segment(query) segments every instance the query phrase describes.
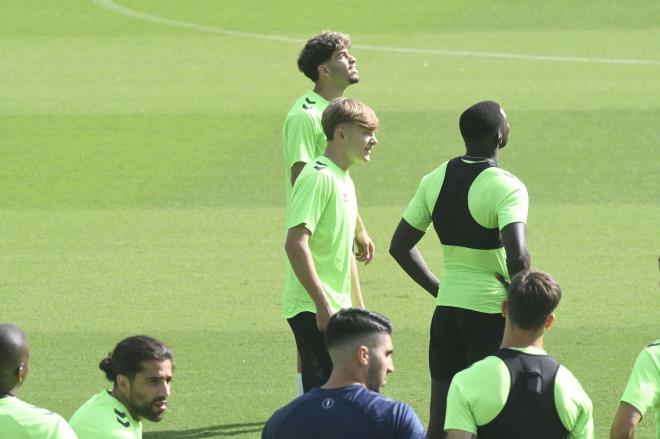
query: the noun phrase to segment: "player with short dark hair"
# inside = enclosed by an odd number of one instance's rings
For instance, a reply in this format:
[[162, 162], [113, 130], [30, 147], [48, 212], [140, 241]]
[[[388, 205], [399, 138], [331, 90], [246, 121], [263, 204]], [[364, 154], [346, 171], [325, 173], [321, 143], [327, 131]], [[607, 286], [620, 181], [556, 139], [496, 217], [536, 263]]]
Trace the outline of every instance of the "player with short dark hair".
[[501, 308], [506, 321], [501, 348], [492, 355], [472, 365], [454, 376], [448, 394], [445, 428], [450, 439], [490, 438], [525, 439], [529, 438], [548, 439], [570, 438], [581, 439], [590, 439], [594, 437], [594, 432], [591, 401], [573, 375], [543, 350], [543, 333], [552, 326], [555, 318], [554, 311], [561, 298], [561, 289], [551, 276], [539, 271], [522, 271], [514, 277], [508, 289], [508, 295]]
[[80, 439], [140, 439], [142, 435], [142, 417], [156, 423], [163, 419], [170, 395], [173, 365], [172, 351], [160, 341], [147, 336], [133, 336], [122, 340], [108, 356], [100, 361], [99, 367], [113, 384], [112, 390], [105, 390], [94, 396], [80, 407], [71, 418], [70, 423]]
[[371, 152], [377, 142], [374, 131], [378, 128], [378, 120], [372, 109], [357, 100], [339, 98], [331, 102], [323, 113], [322, 124], [329, 138], [325, 152], [306, 165], [296, 181], [287, 208], [287, 235], [285, 248], [290, 264], [290, 270], [285, 278], [283, 314], [292, 329], [301, 358], [302, 382], [305, 392], [321, 385], [328, 379], [332, 366], [325, 347], [322, 333], [330, 316], [340, 309], [351, 307], [352, 252], [357, 214], [357, 203], [354, 184], [347, 170], [356, 163], [370, 161]]
[[29, 368], [30, 351], [25, 334], [15, 325], [3, 322], [0, 326], [0, 437], [10, 439], [76, 439], [76, 434], [61, 416], [44, 409], [36, 407], [21, 400], [16, 396], [16, 392], [27, 376]]
[[[286, 117], [282, 131], [284, 150], [286, 199], [288, 204], [293, 186], [303, 167], [323, 153], [326, 146], [326, 138], [321, 125], [322, 114], [330, 101], [343, 95], [344, 91], [349, 85], [359, 82], [360, 78], [356, 65], [356, 58], [349, 53], [352, 44], [349, 36], [338, 32], [326, 30], [313, 37], [306, 42], [298, 57], [298, 69], [314, 83], [314, 88], [302, 96], [294, 103]], [[362, 220], [358, 214], [356, 223], [355, 240], [356, 255], [351, 259], [352, 281], [352, 301], [354, 306], [365, 307], [361, 291], [356, 260], [368, 264], [374, 256], [375, 246], [368, 234]], [[303, 392], [302, 379], [300, 373], [300, 358], [298, 352], [298, 366], [297, 385], [299, 395]], [[295, 277], [288, 261], [286, 267], [286, 276]]]
[[262, 434], [262, 439], [286, 439], [349, 438], [372, 439], [421, 439], [425, 437], [424, 430], [415, 412], [405, 403], [385, 398], [379, 394], [386, 381], [387, 374], [394, 371], [392, 356], [392, 326], [385, 317], [367, 310], [354, 308], [341, 310], [330, 318], [325, 333], [326, 342], [334, 367], [328, 381], [322, 387], [314, 389], [275, 412], [266, 424]]
[[[444, 163], [422, 179], [392, 238], [390, 253], [409, 276], [437, 299], [432, 323], [429, 350], [429, 365], [432, 381], [428, 435], [430, 439], [443, 437], [443, 419], [448, 388], [454, 374], [497, 350], [502, 336], [504, 321], [498, 310], [507, 293], [496, 277], [496, 273], [508, 278], [529, 266], [526, 233], [528, 206], [527, 190], [520, 180], [497, 166], [499, 151], [508, 143], [509, 125], [507, 115], [498, 103], [484, 100], [466, 109], [460, 117], [459, 126], [467, 153]], [[416, 246], [432, 223], [440, 240], [444, 256], [444, 270], [441, 281], [432, 273]]]
[[656, 438], [660, 438], [660, 340], [656, 340], [641, 351], [638, 356], [623, 393], [615, 418], [611, 427], [610, 435], [611, 439], [625, 439], [634, 437], [635, 429], [649, 408], [653, 407], [655, 412], [655, 420]]

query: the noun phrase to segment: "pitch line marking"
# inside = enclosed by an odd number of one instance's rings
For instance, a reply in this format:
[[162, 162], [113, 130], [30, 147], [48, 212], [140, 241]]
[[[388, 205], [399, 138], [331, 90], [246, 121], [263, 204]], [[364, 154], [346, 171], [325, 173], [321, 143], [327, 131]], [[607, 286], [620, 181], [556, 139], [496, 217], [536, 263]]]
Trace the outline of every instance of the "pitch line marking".
[[[460, 51], [433, 49], [395, 47], [355, 44], [353, 48], [368, 50], [401, 53], [438, 55], [442, 56], [488, 58], [536, 61], [566, 62], [637, 65], [660, 65], [660, 60], [619, 59], [561, 56], [520, 54], [510, 53]], [[111, 0], [91, 0], [96, 4], [116, 13], [149, 22], [194, 30], [202, 32], [220, 34], [271, 41], [277, 41], [300, 44], [305, 41], [299, 39], [280, 35], [263, 34], [226, 29], [218, 27], [185, 22], [151, 15], [136, 11], [120, 5]]]

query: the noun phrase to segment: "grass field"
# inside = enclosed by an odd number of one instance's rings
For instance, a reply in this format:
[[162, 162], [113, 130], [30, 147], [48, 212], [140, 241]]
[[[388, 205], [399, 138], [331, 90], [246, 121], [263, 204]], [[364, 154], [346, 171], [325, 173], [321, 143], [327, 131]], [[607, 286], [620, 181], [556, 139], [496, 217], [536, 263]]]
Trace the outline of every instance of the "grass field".
[[[302, 40], [330, 27], [352, 34], [362, 82], [346, 91], [377, 109], [382, 125], [372, 163], [352, 170], [363, 217], [378, 247], [376, 260], [361, 272], [367, 305], [393, 319], [396, 370], [384, 393], [410, 403], [426, 424], [429, 388], [426, 353], [433, 299], [410, 281], [387, 254], [390, 237], [420, 177], [463, 149], [456, 123], [462, 110], [482, 99], [495, 99], [507, 110], [511, 124], [510, 146], [502, 152], [500, 164], [524, 180], [530, 193], [529, 241], [534, 267], [553, 273], [565, 290], [556, 325], [548, 334], [545, 347], [578, 377], [595, 404], [596, 438], [605, 438], [632, 363], [644, 345], [660, 337], [660, 299], [658, 265], [660, 246], [660, 3], [655, 0], [580, 2], [558, 0], [549, 2], [417, 1], [384, 6], [378, 1], [334, 2], [327, 10], [308, 2], [236, 0], [147, 0], [85, 1], [3, 0], [0, 18], [0, 320], [16, 323], [27, 332], [32, 348], [31, 374], [19, 397], [68, 416], [83, 402], [106, 385], [97, 364], [119, 339], [139, 332], [159, 337], [174, 347], [177, 365], [170, 409], [160, 424], [145, 424], [146, 438], [255, 437], [270, 414], [293, 397], [294, 341], [280, 311], [284, 256], [284, 193], [280, 133], [282, 121], [292, 102], [312, 85], [296, 70], [295, 61]], [[437, 274], [443, 261], [435, 237], [429, 235], [420, 246]], [[640, 426], [637, 438], [654, 438], [651, 415]], [[491, 54], [543, 55], [551, 58], [474, 55]], [[224, 28], [248, 34], [226, 34]]]

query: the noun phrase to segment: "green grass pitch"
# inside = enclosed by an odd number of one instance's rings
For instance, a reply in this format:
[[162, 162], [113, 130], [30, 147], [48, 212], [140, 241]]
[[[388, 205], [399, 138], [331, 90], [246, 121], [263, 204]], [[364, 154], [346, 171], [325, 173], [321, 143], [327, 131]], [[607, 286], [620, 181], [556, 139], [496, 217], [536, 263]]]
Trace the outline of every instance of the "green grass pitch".
[[[660, 200], [660, 4], [655, 0], [613, 1], [489, 2], [470, 0], [400, 2], [386, 7], [378, 1], [320, 3], [246, 0], [116, 0], [114, 4], [146, 15], [126, 16], [89, 0], [4, 0], [0, 22], [0, 320], [16, 323], [27, 332], [32, 348], [32, 372], [18, 396], [69, 417], [77, 406], [106, 385], [97, 362], [123, 337], [143, 332], [166, 340], [176, 352], [176, 371], [170, 409], [160, 424], [145, 423], [146, 438], [258, 437], [263, 422], [294, 395], [294, 342], [280, 312], [284, 257], [284, 192], [280, 134], [282, 119], [295, 99], [312, 86], [295, 68], [301, 40], [329, 27], [352, 35], [362, 82], [347, 89], [347, 95], [364, 100], [378, 112], [382, 125], [371, 163], [353, 170], [361, 213], [378, 247], [375, 261], [361, 271], [367, 305], [393, 319], [396, 368], [384, 393], [410, 403], [426, 424], [429, 388], [426, 353], [433, 300], [404, 275], [387, 254], [388, 241], [421, 176], [463, 149], [456, 122], [463, 109], [484, 98], [500, 101], [511, 117], [510, 145], [501, 154], [501, 166], [523, 179], [530, 193], [529, 240], [534, 266], [555, 275], [565, 291], [555, 327], [547, 334], [546, 347], [579, 378], [595, 405], [596, 438], [605, 438], [631, 365], [644, 345], [660, 337], [658, 273]], [[443, 259], [431, 233], [420, 246], [437, 274]], [[549, 56], [553, 59], [444, 55], [433, 50]], [[641, 422], [637, 438], [654, 438], [653, 415]], [[298, 41], [221, 33], [218, 29], [285, 37]], [[653, 61], [644, 63], [607, 63], [602, 59]], [[148, 21], [146, 16], [164, 18], [178, 23]], [[397, 52], [378, 50], [384, 47], [417, 49]]]

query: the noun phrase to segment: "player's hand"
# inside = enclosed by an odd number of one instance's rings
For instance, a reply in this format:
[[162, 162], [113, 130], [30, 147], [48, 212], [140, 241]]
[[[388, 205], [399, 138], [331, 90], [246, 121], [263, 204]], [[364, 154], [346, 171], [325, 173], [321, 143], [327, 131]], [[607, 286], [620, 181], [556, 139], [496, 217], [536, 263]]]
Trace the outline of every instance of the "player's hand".
[[375, 245], [374, 243], [366, 232], [362, 232], [355, 235], [355, 242], [357, 250], [355, 256], [357, 261], [367, 264], [372, 260], [375, 254]]
[[495, 276], [506, 289], [510, 288], [511, 282], [499, 273], [495, 273]]
[[329, 307], [324, 307], [316, 310], [316, 318], [317, 326], [320, 332], [324, 332], [329, 320], [335, 312], [332, 308], [328, 306]]

